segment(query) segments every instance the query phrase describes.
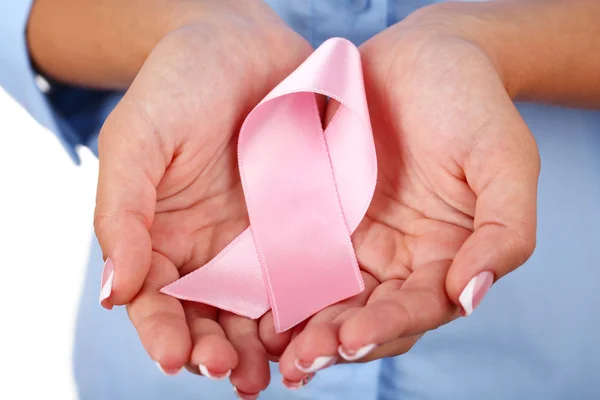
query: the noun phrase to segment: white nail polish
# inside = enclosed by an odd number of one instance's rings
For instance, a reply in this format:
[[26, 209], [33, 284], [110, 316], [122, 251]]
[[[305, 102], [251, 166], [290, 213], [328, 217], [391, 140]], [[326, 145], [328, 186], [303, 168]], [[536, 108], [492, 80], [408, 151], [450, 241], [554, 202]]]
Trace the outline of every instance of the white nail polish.
[[202, 375], [210, 379], [216, 380], [220, 380], [228, 378], [231, 374], [231, 369], [229, 369], [226, 373], [219, 375], [211, 374], [207, 367], [203, 364], [199, 364], [199, 370]]
[[288, 389], [291, 390], [296, 390], [300, 389], [305, 386], [314, 378], [315, 374], [316, 373], [313, 373], [306, 375], [302, 380], [294, 382], [288, 380], [284, 378], [282, 380], [283, 385]]
[[101, 289], [99, 300], [100, 302], [101, 303], [111, 295], [114, 276], [114, 270], [110, 271], [110, 272], [108, 277]]
[[158, 362], [156, 362], [156, 364], [159, 370], [164, 374], [168, 376], [174, 376], [178, 374], [184, 368], [180, 368], [179, 370], [172, 372], [168, 372], [163, 369], [162, 365]]
[[462, 292], [459, 297], [459, 301], [464, 309], [466, 316], [472, 315], [473, 309], [473, 295], [475, 284], [476, 278], [472, 278]]
[[298, 359], [295, 360], [295, 367], [300, 371], [304, 373], [310, 374], [311, 373], [316, 372], [326, 367], [333, 365], [337, 359], [335, 356], [321, 356], [316, 358], [309, 367], [305, 367], [301, 366]]
[[375, 344], [370, 344], [362, 347], [355, 351], [350, 353], [345, 350], [341, 344], [338, 348], [338, 352], [342, 358], [348, 361], [355, 361], [360, 359], [364, 357], [374, 349], [378, 346]]
[[248, 394], [240, 392], [234, 385], [233, 390], [234, 392], [239, 399], [244, 400], [255, 400], [259, 398], [259, 394]]
[[464, 310], [465, 316], [471, 315], [476, 307], [477, 307], [493, 283], [494, 279], [494, 274], [489, 271], [483, 271], [469, 281], [465, 288], [463, 290], [459, 297], [459, 301]]

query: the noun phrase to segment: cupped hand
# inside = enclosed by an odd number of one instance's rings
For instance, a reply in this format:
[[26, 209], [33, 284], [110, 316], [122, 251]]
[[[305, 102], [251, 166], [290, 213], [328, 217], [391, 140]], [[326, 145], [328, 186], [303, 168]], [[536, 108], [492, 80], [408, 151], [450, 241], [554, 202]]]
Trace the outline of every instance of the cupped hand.
[[401, 354], [409, 350], [422, 334], [473, 311], [493, 282], [523, 264], [535, 248], [537, 183], [540, 167], [538, 151], [533, 137], [514, 105], [495, 66], [485, 52], [458, 29], [454, 29], [437, 16], [435, 20], [420, 17], [407, 20], [376, 36], [361, 47], [368, 102], [373, 126], [379, 167], [377, 187], [370, 209], [353, 237], [357, 258], [368, 283], [366, 294], [323, 311], [295, 332], [288, 347], [289, 336], [274, 334], [268, 314], [261, 323], [261, 337], [270, 353], [281, 354], [280, 368], [287, 382], [301, 382], [305, 375], [341, 359], [364, 361]]
[[170, 33], [156, 46], [124, 97], [106, 121], [99, 138], [100, 169], [95, 220], [95, 230], [107, 262], [106, 279], [113, 270], [112, 286], [103, 290], [102, 303], [106, 308], [127, 304], [128, 313], [148, 354], [167, 373], [175, 373], [184, 366], [194, 372], [218, 378], [228, 377], [232, 370], [231, 380], [240, 392], [252, 394], [265, 388], [270, 382], [267, 355], [258, 337], [257, 322], [222, 312], [206, 305], [182, 302], [158, 292], [163, 286], [202, 266], [249, 225], [239, 178], [236, 153], [237, 132], [246, 115], [271, 89], [299, 65], [313, 51], [307, 43], [278, 20], [271, 10], [257, 2], [240, 3], [224, 2], [241, 11], [234, 13], [229, 10], [208, 15], [205, 20]]

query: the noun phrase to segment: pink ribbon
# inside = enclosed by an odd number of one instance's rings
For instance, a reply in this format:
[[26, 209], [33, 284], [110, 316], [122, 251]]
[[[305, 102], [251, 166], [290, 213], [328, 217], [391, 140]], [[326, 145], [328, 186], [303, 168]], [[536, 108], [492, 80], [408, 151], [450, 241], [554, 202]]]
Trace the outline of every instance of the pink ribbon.
[[[321, 46], [296, 70], [259, 103], [247, 117], [240, 131], [238, 146], [238, 163], [251, 226], [243, 232], [206, 265], [163, 288], [162, 292], [180, 299], [203, 303], [256, 320], [272, 307], [277, 332], [285, 331], [326, 307], [360, 293], [364, 286], [350, 237], [364, 216], [372, 198], [377, 174], [376, 156], [365, 93], [360, 56], [357, 47], [343, 39], [330, 39]], [[341, 106], [324, 133], [314, 94], [322, 94], [340, 102]]]

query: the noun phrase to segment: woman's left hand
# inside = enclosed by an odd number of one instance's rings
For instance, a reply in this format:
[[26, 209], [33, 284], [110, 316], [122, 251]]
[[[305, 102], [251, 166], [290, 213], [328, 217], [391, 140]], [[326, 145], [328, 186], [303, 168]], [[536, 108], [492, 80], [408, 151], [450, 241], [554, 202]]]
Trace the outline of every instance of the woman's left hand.
[[297, 386], [312, 372], [338, 361], [340, 355], [348, 361], [366, 361], [407, 352], [423, 334], [475, 309], [493, 282], [523, 264], [535, 249], [537, 185], [541, 165], [535, 140], [514, 105], [496, 68], [486, 53], [452, 24], [440, 24], [437, 7], [410, 18], [375, 37], [361, 47], [368, 101], [373, 125], [379, 168], [377, 187], [370, 209], [352, 238], [367, 287], [366, 293], [324, 310], [293, 332], [275, 335], [269, 313], [261, 322], [260, 335], [268, 351], [275, 356], [281, 355], [280, 369], [288, 385]]

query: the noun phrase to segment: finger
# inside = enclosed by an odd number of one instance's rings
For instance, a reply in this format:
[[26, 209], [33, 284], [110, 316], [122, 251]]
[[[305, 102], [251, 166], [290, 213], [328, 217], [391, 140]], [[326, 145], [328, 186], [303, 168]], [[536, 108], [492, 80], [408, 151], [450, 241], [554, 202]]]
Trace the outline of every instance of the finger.
[[540, 167], [537, 149], [533, 137], [518, 115], [515, 119], [522, 122], [512, 127], [512, 135], [502, 130], [503, 138], [496, 139], [492, 132], [486, 142], [473, 150], [469, 156], [466, 171], [467, 180], [477, 196], [474, 223], [474, 231], [457, 253], [448, 274], [446, 285], [449, 296], [458, 305], [462, 305], [464, 315], [470, 315], [481, 301], [493, 282], [522, 265], [533, 253], [536, 240], [536, 226], [537, 186]]
[[[354, 358], [352, 361], [348, 361], [343, 358], [339, 358], [338, 364], [351, 363], [364, 363], [388, 357], [394, 357], [408, 352], [423, 335], [419, 334], [413, 336], [403, 337], [378, 345], [371, 351], [367, 353], [364, 357], [358, 359]], [[346, 311], [336, 318], [336, 320], [340, 325], [353, 316], [361, 308], [355, 308]], [[384, 294], [386, 290], [382, 290], [375, 296], [377, 297]]]
[[193, 348], [188, 367], [188, 370], [201, 374], [211, 379], [219, 380], [224, 379], [229, 377], [233, 369], [237, 366], [238, 360], [237, 352], [227, 338], [224, 331], [217, 321], [217, 310], [213, 307], [203, 304], [185, 301], [183, 304], [188, 326], [190, 331]]
[[159, 137], [143, 118], [139, 111], [122, 102], [109, 117], [102, 129], [99, 139], [99, 173], [94, 222], [95, 230], [100, 245], [107, 261], [102, 281], [101, 302], [106, 308], [130, 302], [140, 289], [150, 265], [152, 247], [148, 229], [152, 224], [156, 200], [155, 188], [166, 168], [164, 152], [165, 146], [161, 145]]
[[[423, 335], [417, 335], [401, 338], [379, 345], [370, 352], [364, 357], [351, 362], [355, 363], [365, 363], [383, 358], [394, 357], [407, 353]], [[344, 363], [350, 362], [342, 359]]]
[[220, 313], [218, 320], [224, 331], [227, 337], [237, 352], [239, 359], [238, 364], [231, 374], [230, 380], [239, 396], [250, 398], [257, 395], [267, 387], [270, 381], [270, 373], [268, 355], [258, 336], [258, 323], [259, 322], [224, 311]]
[[152, 253], [152, 260], [146, 281], [140, 292], [127, 307], [129, 317], [137, 331], [143, 345], [150, 357], [157, 362], [163, 371], [168, 374], [176, 374], [189, 359], [192, 346], [190, 334], [183, 308], [179, 300], [160, 293], [159, 290], [165, 285], [179, 278], [178, 270], [167, 258], [157, 253]]
[[280, 370], [285, 379], [289, 382], [301, 382], [306, 376], [335, 364], [338, 360], [338, 349], [339, 345], [338, 334], [339, 328], [344, 319], [339, 317], [365, 305], [370, 295], [379, 283], [376, 279], [366, 272], [361, 272], [365, 283], [365, 290], [358, 295], [324, 309], [310, 318], [306, 326], [291, 342], [280, 359]]
[[338, 325], [331, 321], [321, 321], [314, 324], [308, 324], [306, 328], [293, 340], [284, 352], [280, 359], [279, 366], [280, 371], [286, 382], [290, 384], [301, 381], [311, 374], [329, 367], [337, 363], [338, 359], [337, 353], [338, 341], [337, 339]]
[[457, 308], [446, 295], [445, 286], [445, 278], [450, 262], [444, 261], [422, 266], [411, 274], [407, 281], [395, 280], [387, 281], [378, 286], [370, 297], [367, 305], [356, 312], [343, 323], [340, 328], [339, 338], [341, 343], [339, 350], [340, 356], [348, 361], [355, 361], [363, 358], [378, 346], [396, 339], [414, 336], [436, 328], [448, 322], [457, 316]]
[[275, 329], [274, 319], [272, 311], [268, 311], [259, 321], [259, 337], [265, 348], [271, 361], [279, 361], [280, 357], [290, 342], [293, 330], [277, 333]]
[[281, 356], [288, 346], [290, 342], [296, 338], [303, 330], [307, 323], [307, 321], [303, 321], [291, 329], [280, 333], [275, 332], [274, 319], [272, 312], [268, 311], [259, 321], [259, 337], [264, 346], [270, 361], [275, 362], [279, 362]]

